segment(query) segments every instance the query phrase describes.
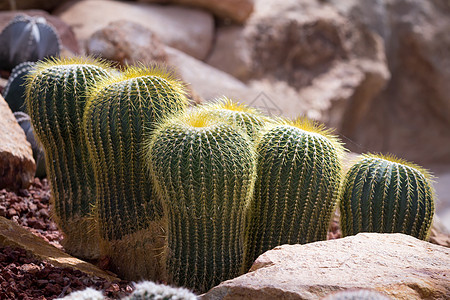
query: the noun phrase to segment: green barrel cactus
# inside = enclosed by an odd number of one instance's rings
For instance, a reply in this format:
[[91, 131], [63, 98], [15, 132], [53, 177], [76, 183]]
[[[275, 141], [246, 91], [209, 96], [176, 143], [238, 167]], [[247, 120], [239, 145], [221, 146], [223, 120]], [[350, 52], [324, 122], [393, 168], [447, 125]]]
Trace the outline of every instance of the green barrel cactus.
[[252, 141], [256, 139], [261, 129], [268, 120], [268, 118], [255, 109], [231, 100], [231, 99], [224, 97], [215, 102], [200, 106], [200, 108], [205, 110], [208, 115], [219, 118], [243, 130], [248, 134]]
[[52, 192], [53, 216], [64, 234], [63, 246], [73, 255], [85, 258], [94, 258], [99, 255], [98, 240], [93, 212], [93, 207], [96, 201], [94, 174], [85, 142], [82, 124], [82, 119], [86, 101], [86, 89], [100, 79], [108, 76], [108, 66], [96, 60], [85, 58], [72, 58], [70, 59], [54, 59], [38, 63], [27, 79], [26, 98], [26, 106], [37, 138], [44, 148], [47, 173]]
[[349, 170], [345, 176], [340, 195], [341, 228], [343, 236], [354, 235], [360, 232], [401, 233], [407, 234], [423, 240], [427, 238], [434, 213], [434, 201], [433, 190], [431, 186], [431, 175], [424, 169], [416, 165], [397, 158], [391, 155], [386, 156], [370, 154], [365, 154]]
[[293, 122], [281, 121], [267, 126], [256, 145], [258, 157], [257, 168], [257, 176], [254, 197], [249, 208], [247, 222], [245, 250], [245, 271], [249, 268], [257, 257], [264, 252], [276, 246], [284, 244], [303, 244], [326, 239], [327, 233], [333, 210], [337, 203], [338, 190], [341, 174], [340, 158], [343, 153], [343, 148], [338, 138], [334, 136], [323, 126], [304, 118]]
[[169, 282], [203, 292], [223, 281], [239, 275], [242, 263], [245, 214], [252, 194], [255, 177], [255, 155], [252, 143], [247, 135], [233, 126], [199, 111], [195, 111], [188, 114], [171, 118], [159, 126], [147, 147], [147, 155], [151, 175], [163, 202], [164, 211], [168, 219], [167, 271], [170, 275]]
[[102, 252], [111, 258], [111, 264], [114, 271], [122, 277], [132, 280], [144, 279], [161, 280], [164, 276], [164, 270], [161, 261], [164, 243], [164, 230], [165, 226], [161, 205], [149, 177], [144, 161], [142, 146], [143, 139], [150, 133], [158, 122], [168, 114], [184, 110], [188, 103], [183, 85], [168, 73], [156, 67], [129, 67], [122, 73], [102, 81], [91, 89], [84, 117], [84, 126], [89, 149], [92, 159], [97, 187], [97, 216], [102, 244]]
[[125, 300], [198, 300], [197, 296], [188, 290], [184, 288], [177, 288], [161, 284], [157, 284], [153, 282], [149, 281], [138, 282], [134, 287], [135, 289], [130, 296], [125, 298]]
[[26, 91], [25, 85], [26, 79], [34, 67], [36, 63], [34, 62], [24, 62], [14, 67], [3, 92], [3, 96], [6, 101], [13, 112], [25, 111], [25, 95], [26, 97], [25, 89]]
[[43, 59], [55, 56], [59, 56], [61, 49], [61, 42], [59, 36], [53, 26], [46, 22], [45, 18], [41, 17], [35, 17], [24, 15], [18, 15], [6, 26], [0, 34], [0, 69], [9, 70], [23, 62], [30, 61], [36, 62]]

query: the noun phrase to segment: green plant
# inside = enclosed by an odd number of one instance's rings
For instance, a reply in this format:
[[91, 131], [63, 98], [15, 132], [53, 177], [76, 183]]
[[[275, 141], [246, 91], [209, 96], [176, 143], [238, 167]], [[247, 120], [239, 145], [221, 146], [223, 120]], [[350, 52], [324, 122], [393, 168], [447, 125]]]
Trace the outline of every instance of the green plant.
[[200, 110], [171, 118], [159, 126], [147, 147], [147, 158], [152, 178], [162, 199], [165, 213], [168, 219], [168, 231], [167, 268], [170, 275], [169, 281], [177, 285], [189, 287], [199, 292], [203, 292], [223, 281], [239, 275], [242, 262], [243, 248], [244, 220], [248, 204], [251, 199], [255, 175], [255, 154], [250, 139], [246, 134], [232, 126], [208, 115]]
[[26, 111], [24, 106], [26, 93], [25, 92], [25, 82], [28, 75], [35, 66], [35, 62], [24, 62], [14, 67], [3, 92], [3, 96], [6, 101], [13, 112], [22, 111]]
[[249, 209], [245, 248], [245, 269], [249, 268], [255, 259], [264, 252], [276, 246], [284, 244], [306, 243], [326, 239], [327, 231], [333, 210], [337, 202], [337, 192], [341, 175], [340, 157], [343, 152], [343, 148], [337, 138], [321, 125], [305, 119], [299, 119], [295, 122], [279, 121], [266, 127], [257, 144], [258, 161], [257, 166], [257, 177], [254, 196]]
[[89, 149], [92, 159], [97, 187], [97, 217], [105, 254], [111, 257], [111, 264], [115, 271], [124, 278], [135, 280], [142, 278], [160, 280], [164, 278], [164, 269], [161, 263], [161, 253], [163, 252], [165, 223], [160, 202], [150, 181], [144, 163], [142, 145], [144, 137], [150, 133], [158, 122], [167, 114], [184, 110], [188, 102], [185, 96], [184, 86], [167, 72], [156, 67], [129, 67], [122, 73], [106, 79], [92, 88], [84, 116], [84, 126]]
[[345, 177], [340, 195], [341, 229], [344, 236], [352, 235], [362, 232], [401, 233], [408, 234], [420, 239], [426, 239], [431, 226], [434, 210], [433, 192], [430, 181], [432, 176], [421, 167], [392, 156], [368, 154], [362, 156], [359, 161], [350, 168]]
[[87, 150], [82, 125], [82, 118], [85, 106], [86, 89], [100, 79], [108, 76], [107, 65], [92, 59], [73, 58], [69, 59], [54, 59], [38, 63], [27, 79], [26, 98], [27, 109], [37, 138], [44, 148], [47, 165], [47, 173], [52, 191], [53, 216], [64, 234], [63, 246], [73, 255], [86, 258], [95, 258], [99, 253], [95, 222], [92, 217], [92, 210], [96, 200], [94, 175]]
[[161, 284], [157, 284], [153, 282], [148, 281], [145, 281], [135, 284], [135, 289], [131, 295], [125, 299], [128, 300], [195, 300], [198, 298], [193, 293], [188, 290], [184, 288], [176, 288]]
[[59, 56], [61, 45], [59, 37], [54, 28], [46, 22], [45, 18], [41, 17], [32, 17], [25, 15], [18, 15], [6, 26], [0, 34], [0, 69], [10, 70], [22, 62], [31, 61], [35, 62], [42, 59], [54, 56]]
[[242, 129], [246, 132], [253, 141], [256, 139], [259, 132], [266, 122], [267, 122], [268, 118], [255, 109], [233, 101], [223, 96], [221, 99], [213, 103], [202, 105], [201, 107], [209, 116], [219, 118], [232, 125]]

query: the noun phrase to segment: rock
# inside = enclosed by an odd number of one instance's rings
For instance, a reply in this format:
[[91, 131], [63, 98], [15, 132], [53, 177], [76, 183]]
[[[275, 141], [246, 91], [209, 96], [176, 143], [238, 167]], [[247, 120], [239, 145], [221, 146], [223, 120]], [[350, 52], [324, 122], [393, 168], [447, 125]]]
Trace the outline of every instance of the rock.
[[119, 279], [108, 274], [104, 271], [91, 264], [73, 257], [51, 245], [47, 242], [33, 234], [29, 231], [14, 222], [3, 217], [0, 217], [0, 246], [5, 247], [5, 246], [18, 247], [30, 252], [36, 257], [40, 259], [48, 262], [55, 266], [64, 268], [65, 267], [81, 271], [82, 272], [112, 281], [118, 280]]
[[78, 42], [73, 31], [71, 27], [58, 17], [51, 15], [44, 11], [40, 10], [25, 10], [21, 11], [0, 11], [0, 32], [17, 14], [25, 14], [29, 16], [40, 16], [45, 18], [47, 22], [51, 24], [56, 30], [61, 40], [63, 48], [62, 54], [66, 55], [79, 54], [79, 47]]
[[286, 117], [294, 118], [300, 115], [307, 115], [341, 131], [348, 127], [352, 128], [383, 88], [389, 78], [389, 72], [387, 68], [383, 42], [377, 34], [360, 25], [350, 23], [332, 7], [321, 4], [317, 1], [290, 1], [257, 0], [255, 10], [244, 27], [227, 27], [218, 29], [217, 41], [207, 62], [231, 74], [248, 83], [252, 88], [267, 93], [274, 90], [275, 97], [270, 97]]
[[448, 165], [447, 167], [443, 168], [439, 168], [434, 172], [436, 177], [433, 183], [433, 186], [435, 190], [437, 199], [436, 206], [436, 215], [439, 216], [443, 231], [450, 233], [450, 169]]
[[147, 65], [155, 62], [164, 64], [167, 60], [167, 56], [163, 45], [158, 36], [149, 29], [137, 23], [122, 20], [112, 22], [105, 27], [97, 31], [88, 39], [86, 48], [87, 54], [118, 62], [122, 65], [131, 64], [142, 63]]
[[3, 10], [12, 10], [10, 11], [29, 9], [40, 9], [49, 11], [55, 8], [67, 0], [24, 0], [16, 1], [18, 0], [6, 1], [6, 0], [0, 2], [0, 11]]
[[253, 0], [140, 0], [140, 2], [153, 3], [164, 3], [177, 4], [196, 7], [204, 9], [216, 15], [221, 18], [228, 19], [235, 22], [240, 24], [244, 23], [253, 11]]
[[189, 8], [173, 6], [164, 6], [139, 3], [122, 2], [107, 0], [100, 0], [96, 1], [73, 1], [66, 4], [59, 8], [55, 13], [59, 17], [74, 28], [75, 33], [79, 40], [85, 45], [86, 40], [95, 32], [103, 28], [113, 21], [124, 20], [135, 22], [150, 29], [158, 35], [165, 44], [178, 49], [196, 58], [203, 60], [209, 52], [212, 43], [214, 31], [214, 20], [211, 14], [204, 11]]
[[17, 122], [13, 114], [5, 100], [0, 96], [0, 153], [0, 189], [4, 188], [17, 189], [26, 188], [30, 185], [34, 178], [36, 167], [35, 162], [33, 158], [31, 146], [27, 141], [24, 132]]
[[361, 114], [361, 118], [350, 128], [344, 129], [342, 133], [363, 146], [375, 152], [391, 152], [421, 164], [450, 163], [450, 132], [449, 128], [450, 116], [450, 66], [450, 6], [448, 1], [437, 0], [429, 1], [412, 0], [344, 1], [334, 0], [330, 3], [336, 7], [354, 23], [364, 24], [369, 28], [380, 33], [384, 40], [389, 68], [392, 77], [385, 89], [370, 104], [368, 110]]
[[205, 294], [201, 299], [318, 299], [336, 291], [348, 289], [369, 289], [377, 291], [395, 299], [445, 299], [450, 293], [450, 249], [419, 240], [407, 235], [399, 234], [362, 233], [357, 235], [341, 239], [318, 242], [302, 245], [285, 245], [277, 247], [263, 254], [257, 259], [248, 273], [236, 278], [222, 283]]

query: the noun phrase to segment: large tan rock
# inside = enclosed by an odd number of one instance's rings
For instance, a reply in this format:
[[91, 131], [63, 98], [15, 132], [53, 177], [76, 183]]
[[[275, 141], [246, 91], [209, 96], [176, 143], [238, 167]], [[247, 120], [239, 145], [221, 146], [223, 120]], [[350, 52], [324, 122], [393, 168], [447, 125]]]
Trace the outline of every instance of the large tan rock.
[[61, 7], [54, 13], [61, 18], [61, 19], [73, 27], [76, 35], [83, 45], [85, 45], [86, 40], [95, 32], [103, 28], [113, 21], [124, 20], [135, 22], [150, 29], [158, 35], [165, 44], [178, 49], [188, 54], [201, 60], [205, 58], [209, 51], [212, 43], [214, 31], [214, 21], [212, 15], [204, 11], [185, 7], [175, 6], [165, 6], [140, 3], [112, 1], [110, 0], [93, 0], [91, 1], [72, 1]]
[[0, 96], [0, 189], [4, 188], [17, 189], [27, 188], [31, 183], [34, 177], [36, 166], [33, 158], [31, 146], [27, 140], [25, 134], [20, 126], [17, 122], [10, 108], [2, 96]]
[[165, 51], [164, 46], [157, 35], [149, 29], [137, 23], [123, 20], [112, 22], [105, 27], [95, 32], [87, 41], [86, 50], [87, 54], [118, 62], [122, 65], [141, 63], [147, 65], [154, 63], [165, 63], [167, 60], [167, 55]]
[[14, 222], [3, 217], [0, 217], [0, 246], [4, 247], [5, 246], [18, 247], [28, 251], [37, 258], [48, 262], [58, 267], [67, 267], [81, 271], [85, 273], [107, 279], [107, 280], [114, 281], [119, 279], [91, 264], [71, 256], [50, 244]]
[[205, 294], [202, 299], [206, 300], [225, 299], [318, 299], [330, 293], [340, 290], [362, 288], [376, 290], [395, 299], [446, 299], [450, 293], [450, 249], [419, 240], [403, 234], [389, 234], [364, 233], [341, 239], [318, 242], [302, 245], [284, 245], [273, 249], [261, 255], [254, 263], [249, 273], [222, 283]]
[[222, 27], [218, 29], [216, 42], [207, 62], [215, 67], [225, 71], [249, 84], [252, 88], [267, 93], [273, 90], [274, 97], [269, 98], [278, 105], [284, 116], [294, 118], [300, 115], [305, 115], [323, 122], [341, 131], [348, 126], [352, 128], [383, 88], [390, 76], [386, 63], [383, 41], [380, 36], [361, 25], [349, 23], [337, 10], [318, 1], [293, 1], [257, 0], [254, 12], [244, 26]]
[[450, 163], [450, 84], [450, 14], [450, 3], [444, 0], [420, 1], [422, 0], [343, 1], [333, 0], [329, 2], [350, 19], [352, 23], [361, 23], [382, 36], [386, 45], [386, 55], [392, 77], [385, 89], [374, 100], [367, 111], [363, 113], [359, 121], [352, 127], [341, 132], [370, 151], [391, 152], [421, 164]]
[[237, 23], [244, 23], [252, 12], [253, 10], [253, 0], [139, 0], [140, 2], [155, 3], [166, 3], [177, 4], [196, 7], [201, 8], [207, 10], [221, 18], [228, 19], [233, 21]]

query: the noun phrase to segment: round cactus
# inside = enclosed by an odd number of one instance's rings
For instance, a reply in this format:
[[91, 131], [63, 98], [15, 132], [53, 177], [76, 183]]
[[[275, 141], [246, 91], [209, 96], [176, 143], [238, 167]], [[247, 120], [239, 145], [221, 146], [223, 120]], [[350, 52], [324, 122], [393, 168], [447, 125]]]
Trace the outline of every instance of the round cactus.
[[182, 84], [162, 69], [141, 67], [129, 67], [124, 72], [101, 82], [92, 88], [84, 116], [84, 126], [94, 169], [97, 188], [97, 213], [100, 232], [104, 246], [105, 254], [111, 257], [111, 263], [114, 271], [124, 278], [135, 280], [142, 278], [160, 280], [164, 272], [160, 263], [162, 248], [164, 244], [164, 223], [161, 204], [151, 183], [144, 163], [142, 145], [144, 137], [149, 134], [158, 122], [168, 114], [184, 110], [188, 103]]
[[278, 245], [287, 244], [306, 243], [321, 240], [326, 240], [327, 232], [333, 210], [337, 202], [337, 195], [341, 173], [340, 158], [344, 150], [338, 139], [322, 126], [306, 119], [299, 119], [295, 122], [281, 121], [268, 125], [257, 143], [258, 160], [257, 165], [257, 177], [254, 196], [249, 209], [245, 248], [245, 268], [248, 269], [256, 258], [264, 252]]
[[343, 236], [354, 235], [360, 232], [398, 233], [408, 234], [420, 239], [426, 239], [431, 226], [434, 210], [433, 192], [430, 181], [431, 175], [423, 168], [390, 155], [388, 156], [368, 154], [362, 156], [360, 160], [350, 168], [345, 177], [340, 195], [341, 228]]
[[98, 240], [92, 214], [92, 210], [96, 200], [94, 174], [87, 150], [82, 123], [82, 118], [85, 106], [86, 89], [101, 78], [108, 76], [107, 65], [91, 59], [73, 58], [71, 59], [56, 59], [38, 63], [27, 79], [26, 98], [27, 109], [37, 138], [44, 149], [47, 166], [47, 174], [51, 187], [54, 212], [53, 216], [64, 234], [63, 246], [73, 255], [88, 258], [93, 258], [99, 255]]
[[18, 15], [6, 26], [0, 34], [0, 69], [7, 70], [11, 70], [16, 66], [23, 62], [30, 61], [35, 62], [50, 57], [59, 55], [61, 46], [60, 40], [54, 28], [46, 22], [45, 18], [41, 17], [32, 17], [25, 15]]
[[268, 118], [255, 109], [231, 100], [228, 98], [224, 97], [213, 103], [200, 106], [206, 113], [212, 117], [219, 118], [232, 125], [242, 129], [248, 134], [252, 141], [256, 139], [259, 132], [266, 122], [267, 122]]
[[199, 292], [203, 292], [223, 281], [239, 275], [242, 263], [244, 224], [247, 207], [251, 198], [255, 176], [255, 154], [249, 137], [241, 131], [230, 125], [199, 111], [195, 111], [188, 114], [173, 117], [159, 126], [150, 142], [146, 151], [152, 177], [163, 202], [164, 211], [168, 219], [168, 235], [167, 266], [169, 281], [177, 285], [192, 288]]
[[184, 288], [176, 288], [161, 284], [157, 284], [153, 282], [149, 281], [145, 281], [135, 284], [135, 289], [131, 295], [124, 299], [129, 300], [194, 300], [199, 299], [193, 293], [188, 290]]
[[35, 62], [25, 62], [16, 66], [12, 71], [4, 90], [3, 95], [4, 98], [13, 112], [21, 111], [25, 111], [25, 95], [26, 97], [25, 88], [25, 82], [28, 75], [31, 72], [35, 65]]

